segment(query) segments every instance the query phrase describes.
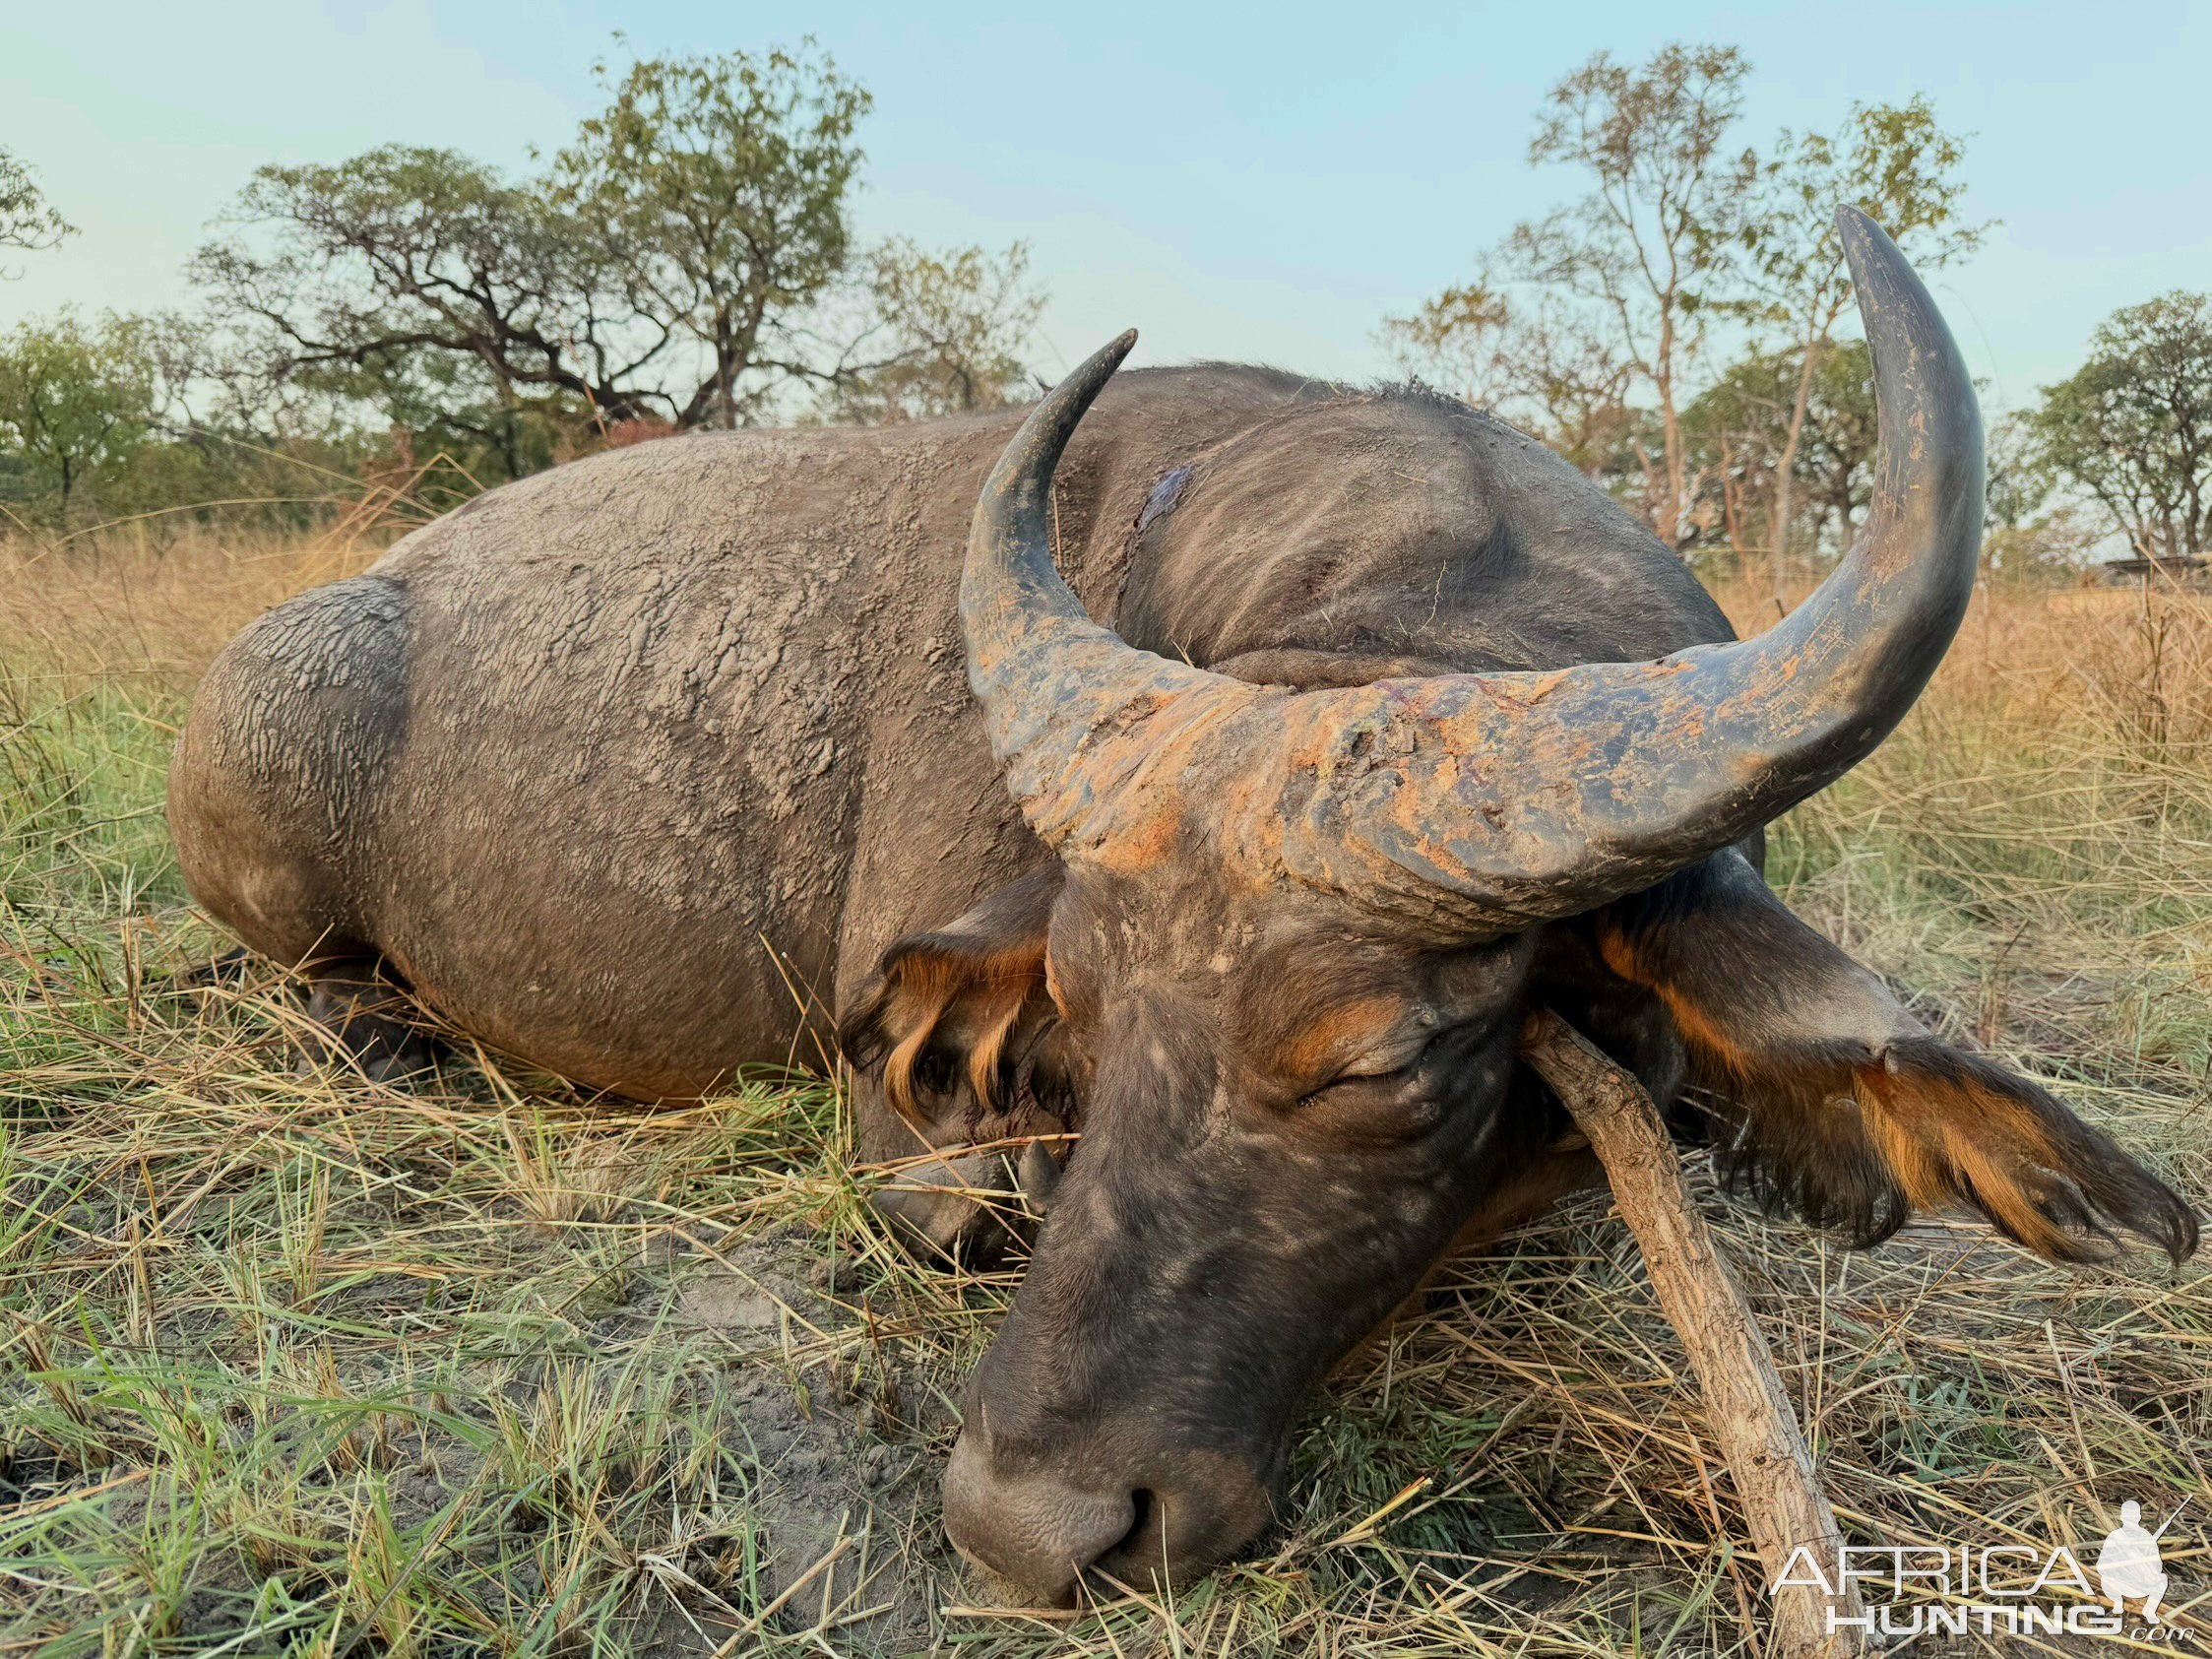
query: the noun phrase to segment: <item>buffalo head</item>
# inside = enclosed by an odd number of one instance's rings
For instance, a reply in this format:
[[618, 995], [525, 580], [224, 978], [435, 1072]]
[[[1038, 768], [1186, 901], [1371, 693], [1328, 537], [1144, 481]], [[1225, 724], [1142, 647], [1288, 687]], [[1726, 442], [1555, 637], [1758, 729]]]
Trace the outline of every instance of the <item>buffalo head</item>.
[[[976, 514], [960, 603], [973, 685], [1012, 793], [1060, 864], [1040, 916], [1041, 976], [1084, 1127], [1011, 1310], [971, 1383], [965, 1428], [945, 1477], [945, 1518], [955, 1543], [1034, 1595], [1064, 1600], [1092, 1567], [1123, 1580], [1187, 1579], [1250, 1539], [1267, 1522], [1298, 1399], [1404, 1297], [1506, 1173], [1540, 1165], [1549, 1140], [1514, 1044], [1546, 936], [1713, 859], [1857, 763], [1896, 725], [1937, 666], [1971, 596], [1983, 517], [1980, 420], [1965, 366], [1927, 293], [1878, 227], [1847, 211], [1842, 224], [1878, 378], [1881, 447], [1874, 503], [1862, 537], [1819, 592], [1766, 635], [1637, 663], [1594, 663], [1548, 672], [1459, 673], [1302, 691], [1258, 684], [1140, 651], [1086, 615], [1049, 552], [1053, 470], [1080, 417], [1134, 343], [1125, 335], [1086, 362], [1037, 408], [988, 479]], [[1937, 1154], [1921, 1155], [1899, 1188], [1913, 1199], [1995, 1182], [1982, 1165], [1951, 1179]], [[1659, 947], [1632, 928], [1591, 942], [1630, 980]]]

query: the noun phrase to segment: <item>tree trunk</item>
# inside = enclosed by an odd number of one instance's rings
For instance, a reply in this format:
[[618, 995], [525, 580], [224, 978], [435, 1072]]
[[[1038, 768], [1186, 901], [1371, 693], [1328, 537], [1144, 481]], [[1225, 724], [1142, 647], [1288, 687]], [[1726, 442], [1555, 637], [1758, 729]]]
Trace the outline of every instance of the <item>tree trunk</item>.
[[733, 344], [725, 336], [718, 340], [717, 358], [718, 395], [722, 404], [723, 425], [726, 430], [734, 430], [737, 424], [735, 411], [734, 386], [736, 375], [733, 359], [734, 350]]
[[1731, 552], [1738, 556], [1742, 553], [1741, 487], [1738, 479], [1733, 448], [1724, 430], [1721, 439], [1722, 461], [1722, 495], [1724, 530]]
[[1654, 379], [1661, 407], [1667, 489], [1655, 526], [1658, 536], [1672, 549], [1678, 545], [1678, 526], [1684, 479], [1684, 457], [1674, 388], [1674, 324], [1671, 302], [1663, 302], [1659, 345]]
[[1794, 468], [1808, 411], [1810, 389], [1824, 340], [1816, 337], [1805, 342], [1801, 356], [1801, 368], [1784, 444], [1777, 464], [1769, 530], [1771, 544], [1770, 584], [1773, 599], [1782, 606], [1788, 604], [1788, 540], [1793, 504]]
[[1661, 506], [1659, 501], [1665, 485], [1660, 467], [1656, 467], [1646, 445], [1640, 438], [1632, 438], [1631, 443], [1646, 492], [1646, 506], [1655, 535], [1659, 533]]

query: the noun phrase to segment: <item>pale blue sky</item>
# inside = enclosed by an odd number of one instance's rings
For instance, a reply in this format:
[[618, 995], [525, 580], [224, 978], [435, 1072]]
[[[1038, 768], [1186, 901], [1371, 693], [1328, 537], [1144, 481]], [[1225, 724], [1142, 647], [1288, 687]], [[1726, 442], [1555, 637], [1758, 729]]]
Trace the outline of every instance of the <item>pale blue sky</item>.
[[1601, 45], [1631, 59], [1675, 36], [1740, 44], [1756, 66], [1744, 138], [1834, 121], [1850, 101], [1930, 94], [1947, 125], [1971, 132], [1972, 211], [2005, 221], [1983, 254], [1935, 284], [1994, 407], [2009, 407], [2073, 366], [2087, 334], [2110, 309], [2176, 287], [2212, 287], [2212, 8], [2180, 5], [1766, 6], [1702, 10], [1608, 4], [1209, 7], [1137, 3], [1074, 6], [458, 4], [435, 0], [50, 5], [0, 0], [0, 142], [27, 158], [85, 234], [0, 288], [0, 323], [61, 304], [151, 308], [184, 298], [179, 267], [254, 165], [267, 160], [335, 160], [387, 140], [445, 145], [519, 166], [531, 145], [557, 146], [595, 101], [589, 67], [620, 27], [644, 52], [763, 45], [812, 32], [875, 95], [861, 227], [942, 241], [1030, 239], [1052, 294], [1043, 356], [1055, 367], [1130, 323], [1144, 330], [1140, 360], [1250, 356], [1320, 374], [1365, 376], [1388, 366], [1371, 334], [1379, 318], [1467, 274], [1477, 251], [1572, 189], [1571, 177], [1529, 169], [1524, 145], [1545, 87]]

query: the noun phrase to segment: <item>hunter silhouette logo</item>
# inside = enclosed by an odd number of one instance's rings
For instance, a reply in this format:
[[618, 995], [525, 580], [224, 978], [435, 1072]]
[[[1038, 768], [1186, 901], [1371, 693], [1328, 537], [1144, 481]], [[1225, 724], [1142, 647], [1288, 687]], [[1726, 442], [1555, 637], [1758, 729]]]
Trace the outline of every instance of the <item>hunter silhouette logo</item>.
[[[2011, 1542], [1993, 1544], [1846, 1545], [1833, 1563], [1818, 1562], [1809, 1549], [1798, 1548], [1768, 1590], [1770, 1596], [1789, 1585], [1815, 1587], [1832, 1596], [1847, 1583], [1868, 1592], [1864, 1613], [1850, 1617], [1831, 1607], [1827, 1616], [1830, 1633], [1852, 1627], [1878, 1638], [1943, 1634], [2126, 1636], [2158, 1631], [2165, 1637], [2189, 1634], [2162, 1625], [2161, 1616], [2172, 1583], [2163, 1563], [2161, 1540], [2188, 1505], [2183, 1501], [2153, 1532], [2142, 1525], [2142, 1504], [2130, 1499], [2120, 1505], [2120, 1524], [2106, 1535], [2094, 1559], [2094, 1579], [2071, 1548]], [[2140, 1603], [2140, 1625], [2130, 1630], [2126, 1604]]]
[[2121, 1505], [2121, 1525], [2107, 1536], [2095, 1561], [2099, 1584], [2116, 1614], [2122, 1614], [2125, 1599], [2142, 1598], [2142, 1618], [2147, 1625], [2157, 1626], [2159, 1605], [2170, 1583], [2163, 1566], [2159, 1540], [2181, 1512], [2179, 1508], [2154, 1532], [2145, 1531], [2140, 1523], [2141, 1505], [2130, 1499]]

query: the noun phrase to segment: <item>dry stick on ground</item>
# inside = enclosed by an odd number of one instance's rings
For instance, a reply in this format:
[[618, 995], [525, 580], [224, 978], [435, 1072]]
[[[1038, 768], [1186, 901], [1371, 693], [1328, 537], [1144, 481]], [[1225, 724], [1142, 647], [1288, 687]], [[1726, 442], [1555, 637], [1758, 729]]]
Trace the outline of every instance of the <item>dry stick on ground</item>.
[[[1710, 1425], [1732, 1474], [1769, 1582], [1780, 1579], [1794, 1552], [1806, 1547], [1824, 1576], [1834, 1571], [1842, 1539], [1831, 1505], [1817, 1484], [1812, 1461], [1767, 1347], [1738, 1284], [1705, 1219], [1694, 1207], [1675, 1151], [1659, 1113], [1641, 1085], [1548, 1009], [1530, 1014], [1522, 1032], [1522, 1053], [1568, 1109], [1595, 1150], [1608, 1176], [1617, 1207], [1636, 1239], [1661, 1307], [1677, 1332], [1705, 1396]], [[1816, 1587], [1788, 1586], [1773, 1596], [1772, 1659], [1858, 1652], [1857, 1626], [1829, 1635], [1828, 1613], [1856, 1621], [1864, 1616], [1854, 1586], [1847, 1581], [1833, 1598]]]

